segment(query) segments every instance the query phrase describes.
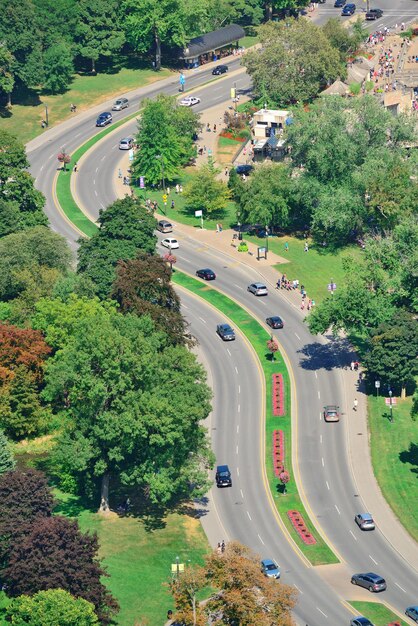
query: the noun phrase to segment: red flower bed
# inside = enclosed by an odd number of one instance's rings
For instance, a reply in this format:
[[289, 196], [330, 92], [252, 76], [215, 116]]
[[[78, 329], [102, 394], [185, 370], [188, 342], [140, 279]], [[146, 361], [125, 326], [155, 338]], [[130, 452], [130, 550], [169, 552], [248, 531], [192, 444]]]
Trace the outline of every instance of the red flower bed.
[[275, 416], [283, 416], [285, 412], [284, 399], [284, 390], [283, 377], [281, 373], [277, 373], [272, 375], [272, 392], [273, 414]]
[[222, 131], [220, 134], [221, 137], [223, 137], [234, 140], [238, 142], [245, 142], [247, 138], [243, 137], [239, 137], [232, 135], [234, 134], [228, 131]]
[[273, 433], [273, 464], [275, 475], [279, 476], [284, 469], [284, 434], [282, 430], [275, 430]]
[[293, 510], [286, 512], [293, 526], [300, 537], [305, 544], [310, 545], [316, 544], [316, 540], [314, 536], [309, 532], [301, 515], [298, 511]]

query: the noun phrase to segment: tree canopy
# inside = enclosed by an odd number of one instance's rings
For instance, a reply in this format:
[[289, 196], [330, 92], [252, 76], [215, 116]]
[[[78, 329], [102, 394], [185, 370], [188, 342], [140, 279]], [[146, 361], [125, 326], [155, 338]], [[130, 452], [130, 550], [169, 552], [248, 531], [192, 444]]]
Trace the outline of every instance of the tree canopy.
[[50, 589], [45, 591], [39, 591], [32, 596], [24, 595], [15, 598], [7, 608], [6, 619], [11, 622], [14, 626], [57, 626], [58, 623], [61, 626], [95, 626], [99, 624], [93, 605], [82, 598], [75, 598], [69, 593], [61, 589]]
[[220, 169], [215, 166], [213, 160], [209, 158], [208, 162], [200, 166], [196, 173], [185, 187], [183, 194], [186, 200], [186, 207], [191, 211], [202, 210], [204, 217], [222, 217], [227, 207], [231, 194], [228, 188], [218, 177]]
[[10, 471], [14, 469], [16, 463], [12, 449], [10, 443], [2, 430], [0, 430], [0, 475]]

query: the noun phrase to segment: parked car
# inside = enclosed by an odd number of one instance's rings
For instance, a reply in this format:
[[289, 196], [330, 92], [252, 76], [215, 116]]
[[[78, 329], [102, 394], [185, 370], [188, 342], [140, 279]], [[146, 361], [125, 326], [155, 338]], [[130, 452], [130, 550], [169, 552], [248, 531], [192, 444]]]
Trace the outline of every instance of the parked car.
[[112, 114], [109, 112], [102, 112], [98, 117], [96, 121], [96, 127], [103, 127], [112, 122]]
[[237, 174], [242, 175], [249, 175], [252, 171], [254, 168], [255, 167], [249, 164], [243, 164], [241, 165], [236, 166], [235, 171], [236, 169]]
[[372, 592], [380, 592], [386, 590], [387, 587], [385, 579], [379, 575], [374, 573], [362, 573], [358, 574], [354, 574], [351, 578], [351, 583], [365, 588]]
[[365, 19], [368, 20], [373, 20], [380, 19], [383, 15], [383, 10], [379, 9], [370, 9], [366, 14]]
[[216, 481], [217, 487], [232, 487], [232, 479], [230, 471], [228, 465], [221, 465], [217, 466], [216, 475]]
[[280, 569], [278, 565], [274, 560], [269, 559], [265, 559], [261, 561], [261, 570], [265, 576], [269, 578], [280, 579]]
[[166, 238], [161, 241], [161, 245], [167, 248], [172, 249], [178, 249], [179, 247], [179, 243], [176, 239], [172, 238]]
[[368, 619], [362, 616], [360, 616], [353, 618], [350, 622], [350, 626], [374, 626], [374, 624]]
[[410, 606], [406, 608], [405, 613], [407, 616], [417, 623], [418, 623], [418, 606]]
[[247, 289], [250, 293], [252, 293], [257, 296], [264, 296], [268, 295], [268, 290], [265, 284], [256, 282], [258, 283], [256, 283], [250, 284]]
[[283, 328], [284, 324], [282, 319], [278, 316], [274, 316], [266, 318], [266, 321], [267, 325], [274, 329], [279, 329]]
[[372, 517], [369, 513], [360, 513], [355, 515], [355, 521], [359, 527], [363, 530], [373, 530], [375, 529], [375, 525], [374, 521]]
[[171, 223], [169, 221], [165, 220], [160, 220], [157, 225], [157, 230], [163, 233], [169, 233], [173, 231], [173, 227]]
[[219, 65], [215, 67], [212, 72], [212, 75], [220, 75], [225, 73], [228, 72], [228, 66], [226, 65]]
[[356, 9], [356, 5], [352, 3], [349, 3], [344, 6], [342, 11], [341, 14], [343, 16], [349, 16], [354, 14]]
[[118, 98], [114, 103], [112, 107], [113, 112], [114, 111], [119, 111], [129, 107], [129, 102], [127, 98]]
[[203, 269], [201, 269], [196, 271], [196, 275], [200, 278], [204, 279], [205, 280], [215, 280], [216, 278], [216, 274], [211, 269], [207, 268]]
[[218, 324], [216, 330], [217, 334], [221, 337], [223, 341], [230, 341], [235, 340], [235, 334], [233, 328], [228, 324]]
[[325, 422], [338, 422], [340, 416], [338, 411], [339, 407], [335, 405], [328, 405], [324, 407], [324, 411], [323, 414]]
[[185, 106], [190, 107], [195, 105], [201, 102], [200, 98], [194, 96], [190, 96], [182, 99], [179, 103], [180, 106]]
[[134, 147], [133, 146], [134, 142], [133, 138], [129, 137], [128, 137], [120, 140], [119, 145], [119, 150], [129, 150]]
[[346, 3], [346, 0], [335, 0], [334, 7], [339, 8], [343, 7]]

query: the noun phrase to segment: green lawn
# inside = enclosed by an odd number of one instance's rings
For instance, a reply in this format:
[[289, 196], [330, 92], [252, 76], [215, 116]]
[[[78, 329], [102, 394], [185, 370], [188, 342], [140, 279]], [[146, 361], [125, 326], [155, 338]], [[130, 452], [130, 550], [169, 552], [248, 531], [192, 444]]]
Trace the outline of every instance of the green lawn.
[[394, 613], [382, 604], [373, 602], [355, 601], [350, 601], [350, 604], [361, 614], [370, 620], [377, 626], [386, 626], [392, 622], [397, 622], [403, 626], [407, 626], [407, 624], [404, 620], [400, 619], [398, 615]]
[[394, 423], [389, 422], [389, 410], [382, 397], [378, 398], [369, 396], [368, 400], [369, 420], [369, 425], [371, 433], [371, 450], [374, 472], [384, 496], [401, 522], [413, 538], [418, 542], [418, 422], [411, 419], [410, 413], [412, 400], [410, 398], [402, 401], [398, 399], [393, 409]]
[[[286, 274], [289, 279], [298, 279], [306, 288], [309, 297], [314, 298], [315, 302], [319, 303], [328, 295], [327, 286], [331, 279], [338, 285], [342, 282], [344, 277], [343, 266], [343, 259], [350, 255], [359, 259], [362, 253], [360, 247], [354, 246], [333, 252], [329, 250], [319, 249], [311, 245], [308, 252], [304, 253], [304, 240], [289, 236], [290, 237], [269, 237], [269, 249], [281, 256], [289, 259], [289, 263], [277, 265], [278, 271]], [[245, 238], [259, 245], [265, 245], [265, 239], [254, 237]], [[289, 251], [285, 252], [285, 242], [289, 243]]]
[[157, 73], [150, 69], [139, 69], [123, 68], [113, 73], [99, 73], [95, 76], [75, 75], [74, 79], [66, 93], [53, 96], [32, 92], [30, 96], [24, 96], [24, 101], [15, 103], [10, 111], [0, 107], [0, 116], [2, 128], [12, 133], [21, 141], [25, 143], [42, 133], [41, 122], [45, 117], [45, 105], [48, 105], [49, 125], [52, 126], [63, 121], [72, 115], [70, 111], [70, 103], [76, 104], [79, 111], [85, 110], [106, 100], [126, 92], [154, 82], [170, 75], [169, 69], [163, 69]]
[[[291, 435], [290, 402], [290, 386], [288, 373], [282, 358], [276, 355], [276, 361], [272, 362], [266, 348], [266, 343], [270, 336], [265, 329], [242, 308], [226, 296], [191, 277], [177, 271], [173, 275], [174, 282], [192, 291], [210, 303], [229, 317], [234, 323], [249, 339], [257, 353], [263, 368], [266, 381], [267, 400], [266, 405], [266, 465], [270, 488], [274, 501], [282, 519], [294, 540], [311, 563], [315, 565], [338, 562], [337, 558], [330, 549], [319, 536], [311, 523], [300, 498], [293, 478], [292, 461], [290, 457]], [[281, 492], [281, 487], [273, 473], [272, 448], [272, 433], [273, 429], [280, 429], [284, 431], [286, 456], [285, 461], [287, 470], [290, 474], [291, 479], [287, 486], [287, 495], [283, 496]], [[285, 390], [286, 412], [284, 417], [276, 417], [272, 416], [271, 391], [271, 377], [274, 372], [282, 372], [285, 383]], [[309, 529], [318, 541], [315, 545], [307, 546], [300, 539], [287, 517], [287, 510], [296, 509], [302, 514]]]

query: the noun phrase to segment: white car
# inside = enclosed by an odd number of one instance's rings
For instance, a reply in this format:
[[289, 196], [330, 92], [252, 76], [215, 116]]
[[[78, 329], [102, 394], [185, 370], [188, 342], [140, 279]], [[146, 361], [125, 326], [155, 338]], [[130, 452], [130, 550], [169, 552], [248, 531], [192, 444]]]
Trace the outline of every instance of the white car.
[[200, 98], [194, 96], [190, 96], [182, 99], [179, 103], [180, 106], [184, 106], [191, 107], [201, 102]]
[[179, 242], [174, 238], [166, 238], [161, 241], [161, 245], [165, 247], [170, 249], [170, 250], [179, 248]]
[[257, 296], [264, 296], [268, 295], [268, 290], [265, 284], [256, 282], [248, 286], [247, 290]]
[[129, 137], [128, 137], [120, 140], [119, 145], [119, 150], [129, 150], [134, 147], [133, 146], [134, 142], [133, 138]]

